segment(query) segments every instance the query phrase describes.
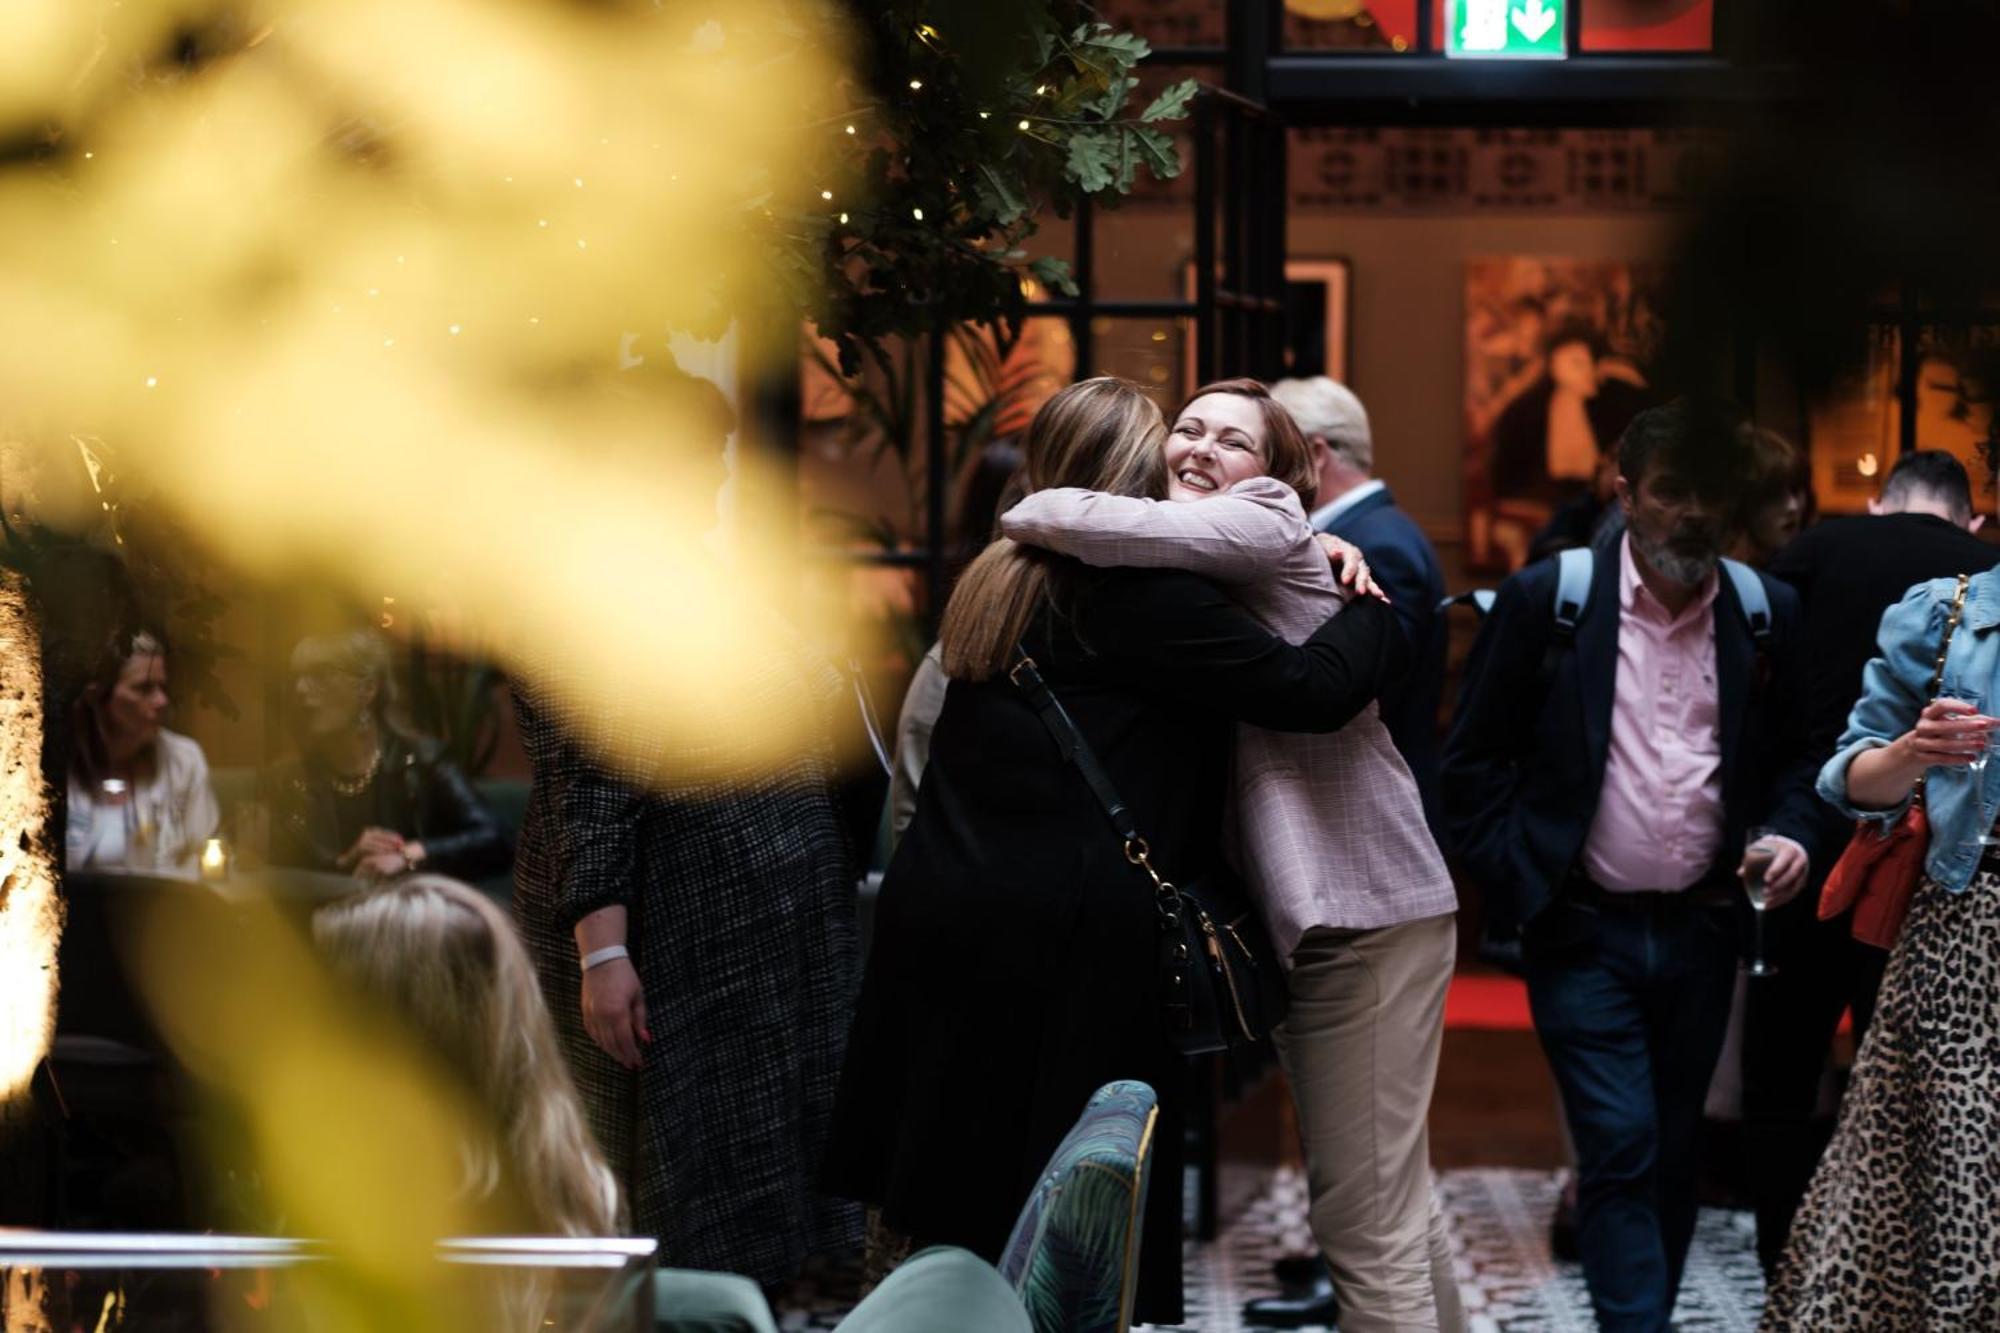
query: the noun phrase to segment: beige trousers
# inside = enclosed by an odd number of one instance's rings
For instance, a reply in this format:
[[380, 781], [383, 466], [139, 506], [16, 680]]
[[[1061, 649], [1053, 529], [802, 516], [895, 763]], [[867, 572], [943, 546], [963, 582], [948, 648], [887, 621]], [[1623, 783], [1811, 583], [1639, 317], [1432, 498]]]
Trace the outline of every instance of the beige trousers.
[[1456, 934], [1453, 916], [1447, 915], [1378, 930], [1310, 930], [1293, 953], [1289, 1011], [1275, 1038], [1296, 1102], [1307, 1159], [1311, 1227], [1331, 1266], [1343, 1333], [1462, 1333], [1466, 1325], [1429, 1163], [1427, 1121], [1441, 1046], [1445, 999], [1455, 960]]

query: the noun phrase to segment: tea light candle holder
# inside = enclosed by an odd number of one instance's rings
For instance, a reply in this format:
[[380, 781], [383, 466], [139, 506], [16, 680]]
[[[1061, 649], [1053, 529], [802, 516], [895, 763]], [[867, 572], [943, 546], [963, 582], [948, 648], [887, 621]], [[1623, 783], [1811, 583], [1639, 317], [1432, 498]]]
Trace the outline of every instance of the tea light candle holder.
[[227, 879], [229, 872], [229, 857], [222, 838], [208, 838], [200, 855], [200, 875], [203, 882], [218, 883]]

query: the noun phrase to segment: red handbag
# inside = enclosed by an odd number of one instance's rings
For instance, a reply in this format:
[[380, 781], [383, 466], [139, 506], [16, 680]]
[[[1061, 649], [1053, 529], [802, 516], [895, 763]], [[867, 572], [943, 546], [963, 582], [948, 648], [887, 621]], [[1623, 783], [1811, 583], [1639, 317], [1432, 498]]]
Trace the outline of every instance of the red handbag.
[[[1929, 840], [1929, 823], [1923, 804], [1923, 781], [1920, 777], [1908, 808], [1894, 825], [1885, 828], [1877, 821], [1860, 821], [1823, 886], [1817, 914], [1823, 922], [1852, 909], [1851, 933], [1856, 940], [1883, 949], [1891, 948], [1899, 934], [1916, 889], [1923, 875]], [[1960, 574], [1928, 693], [1934, 700], [1941, 685], [1950, 642], [1961, 617], [1969, 583], [1969, 575]]]

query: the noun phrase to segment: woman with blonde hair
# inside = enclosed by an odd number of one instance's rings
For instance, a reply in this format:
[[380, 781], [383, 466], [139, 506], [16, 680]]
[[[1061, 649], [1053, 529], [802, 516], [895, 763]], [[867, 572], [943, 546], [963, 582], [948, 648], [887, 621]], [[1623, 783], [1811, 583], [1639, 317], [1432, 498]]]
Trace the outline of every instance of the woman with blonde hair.
[[517, 1229], [533, 1235], [604, 1236], [619, 1234], [618, 1186], [591, 1135], [525, 949], [503, 911], [474, 888], [441, 876], [420, 875], [330, 905], [314, 915], [313, 937], [337, 974], [389, 1011], [491, 1117], [492, 1139], [465, 1146], [466, 1192], [473, 1202], [493, 1205], [496, 1229]]
[[[884, 877], [870, 959], [844, 1070], [825, 1177], [836, 1191], [879, 1207], [882, 1227], [916, 1243], [954, 1243], [994, 1259], [1047, 1158], [1100, 1084], [1130, 1077], [1153, 1085], [1162, 1106], [1143, 1230], [1136, 1318], [1150, 1323], [1180, 1321], [1181, 1062], [1166, 1036], [1151, 889], [1008, 672], [1024, 647], [1149, 837], [1153, 862], [1182, 883], [1218, 865], [1232, 723], [1245, 720], [1278, 730], [1336, 730], [1357, 714], [1408, 659], [1388, 608], [1367, 599], [1294, 645], [1264, 629], [1211, 582], [1178, 570], [1091, 569], [1065, 557], [1003, 539], [986, 548], [964, 575], [944, 615], [941, 651], [950, 682], [912, 820]], [[1023, 440], [1026, 491], [1069, 486], [1154, 499], [1167, 492], [1161, 413], [1137, 386], [1102, 377], [1067, 387], [1041, 407]]]
[[378, 880], [423, 870], [469, 880], [504, 872], [512, 855], [495, 816], [438, 741], [413, 734], [400, 720], [390, 648], [378, 635], [366, 629], [304, 638], [295, 648], [292, 660], [298, 755], [273, 767], [265, 780], [274, 813], [271, 859], [277, 864]]
[[[487, 1118], [462, 1149], [463, 1192], [488, 1233], [610, 1238], [624, 1233], [626, 1222], [618, 1184], [592, 1134], [525, 948], [507, 915], [479, 891], [447, 877], [419, 874], [332, 904], [314, 914], [313, 938], [335, 974], [406, 1027], [419, 1048], [452, 1077]], [[771, 1333], [774, 1324], [755, 1282], [725, 1274], [662, 1269], [656, 1275], [654, 1328], [682, 1333]], [[540, 1325], [550, 1291], [541, 1283], [503, 1292], [506, 1306], [523, 1327]]]

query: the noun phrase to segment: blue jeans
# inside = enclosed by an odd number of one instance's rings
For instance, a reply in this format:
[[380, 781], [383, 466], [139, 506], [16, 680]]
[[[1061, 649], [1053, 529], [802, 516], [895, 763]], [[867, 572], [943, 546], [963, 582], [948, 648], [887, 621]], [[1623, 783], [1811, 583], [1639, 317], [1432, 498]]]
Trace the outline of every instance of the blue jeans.
[[1696, 1147], [1704, 1100], [1726, 1031], [1736, 959], [1736, 918], [1731, 906], [1649, 894], [1647, 905], [1630, 909], [1567, 899], [1546, 910], [1567, 916], [1546, 934], [1561, 943], [1528, 945], [1526, 971], [1533, 1019], [1564, 1102], [1578, 1157], [1579, 1242], [1587, 1284], [1604, 1333], [1665, 1333], [1696, 1221]]

